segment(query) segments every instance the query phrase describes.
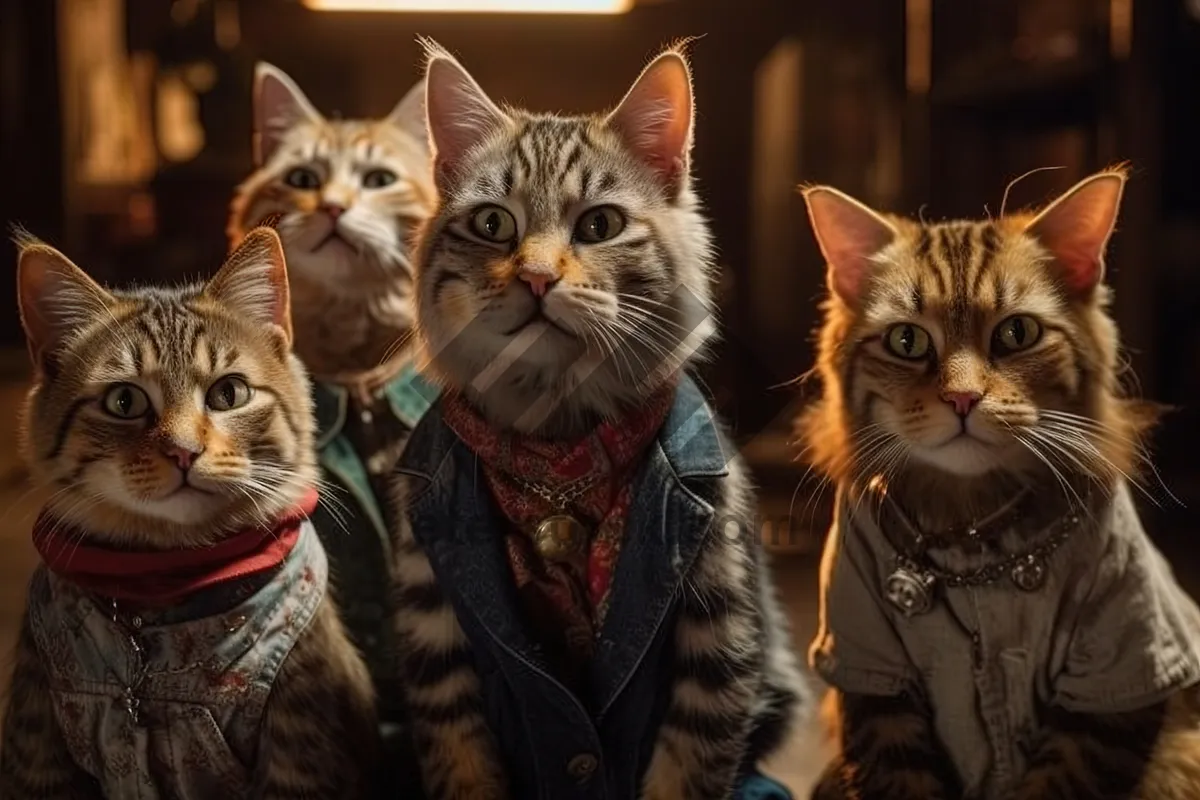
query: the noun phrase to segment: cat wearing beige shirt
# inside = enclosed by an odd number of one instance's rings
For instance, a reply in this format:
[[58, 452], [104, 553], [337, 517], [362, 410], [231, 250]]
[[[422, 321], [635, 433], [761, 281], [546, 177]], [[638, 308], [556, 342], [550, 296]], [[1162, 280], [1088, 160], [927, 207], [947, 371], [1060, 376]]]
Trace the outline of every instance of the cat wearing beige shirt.
[[1126, 175], [1111, 169], [1084, 180], [1042, 210], [978, 221], [926, 223], [878, 213], [830, 187], [808, 187], [805, 194], [814, 231], [827, 262], [829, 289], [817, 363], [824, 394], [800, 421], [810, 459], [837, 485], [837, 510], [823, 561], [821, 625], [810, 655], [814, 669], [834, 688], [839, 754], [826, 769], [813, 798], [1029, 800], [1123, 798], [1178, 800], [1200, 797], [1199, 609], [1181, 589], [1139, 522], [1132, 498], [1146, 453], [1140, 442], [1155, 420], [1151, 406], [1124, 396], [1118, 378], [1119, 335], [1107, 309], [1111, 292], [1103, 282], [1104, 252], [1115, 224]]

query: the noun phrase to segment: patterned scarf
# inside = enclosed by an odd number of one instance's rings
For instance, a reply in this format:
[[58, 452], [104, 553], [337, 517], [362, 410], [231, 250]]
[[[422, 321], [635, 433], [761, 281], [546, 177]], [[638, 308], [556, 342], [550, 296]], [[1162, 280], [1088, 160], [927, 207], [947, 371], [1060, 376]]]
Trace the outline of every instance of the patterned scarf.
[[[460, 395], [446, 395], [443, 406], [444, 421], [478, 457], [495, 502], [510, 524], [505, 546], [523, 609], [546, 653], [548, 664], [569, 685], [578, 685], [592, 655], [595, 637], [603, 621], [632, 497], [632, 483], [646, 450], [657, 435], [673, 403], [675, 385], [666, 385], [624, 419], [603, 423], [581, 439], [568, 442], [542, 440], [492, 428]], [[557, 514], [568, 514], [586, 526], [589, 538], [572, 554], [541, 555], [532, 538], [542, 520]], [[570, 498], [566, 509], [545, 496]]]

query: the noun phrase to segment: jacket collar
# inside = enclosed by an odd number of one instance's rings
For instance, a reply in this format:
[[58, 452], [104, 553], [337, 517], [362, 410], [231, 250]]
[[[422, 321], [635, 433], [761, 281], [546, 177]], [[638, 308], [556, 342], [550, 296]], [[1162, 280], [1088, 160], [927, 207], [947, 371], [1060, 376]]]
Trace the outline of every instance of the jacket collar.
[[[413, 363], [409, 362], [384, 388], [383, 392], [394, 415], [409, 428], [414, 427], [429, 408], [438, 395], [438, 389], [422, 377]], [[314, 412], [317, 426], [316, 447], [320, 451], [339, 435], [345, 423], [348, 404], [348, 391], [338, 384], [313, 382]]]
[[[681, 479], [704, 477], [722, 477], [728, 474], [728, 462], [733, 453], [721, 436], [709, 405], [693, 379], [685, 374], [680, 381], [673, 403], [658, 437], [662, 453], [675, 476]], [[417, 426], [401, 458], [399, 469], [403, 472], [432, 482], [455, 447], [465, 448], [454, 433], [437, 416], [436, 422], [431, 419], [429, 424]], [[436, 389], [429, 393], [430, 404], [436, 396]]]

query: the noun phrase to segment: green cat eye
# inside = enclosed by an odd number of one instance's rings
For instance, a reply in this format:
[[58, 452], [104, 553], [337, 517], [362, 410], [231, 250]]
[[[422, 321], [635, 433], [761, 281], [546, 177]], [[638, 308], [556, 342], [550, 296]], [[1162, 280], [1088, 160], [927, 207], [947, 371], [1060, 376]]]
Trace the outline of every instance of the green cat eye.
[[1034, 317], [1026, 315], [1015, 315], [1002, 321], [993, 331], [991, 348], [994, 355], [1004, 355], [1021, 351], [1030, 348], [1039, 341], [1042, 335], [1042, 326]]
[[576, 226], [575, 235], [577, 240], [587, 243], [596, 243], [612, 239], [620, 233], [625, 226], [625, 219], [621, 212], [612, 206], [601, 206], [586, 211], [579, 219]]
[[244, 406], [249, 402], [253, 394], [252, 389], [242, 377], [232, 375], [223, 377], [212, 384], [206, 395], [206, 404], [212, 411], [228, 411]]
[[284, 182], [289, 186], [293, 188], [307, 190], [314, 190], [320, 188], [321, 184], [320, 177], [311, 169], [303, 167], [298, 167], [289, 171], [284, 178]]
[[893, 325], [886, 333], [883, 339], [884, 346], [887, 351], [898, 358], [909, 360], [917, 360], [926, 358], [931, 350], [931, 340], [929, 334], [921, 327], [908, 323]]
[[362, 185], [364, 188], [373, 189], [386, 187], [396, 182], [398, 180], [396, 173], [386, 169], [376, 169], [368, 172], [363, 176]]
[[144, 390], [132, 384], [114, 384], [109, 388], [102, 399], [102, 406], [105, 412], [112, 416], [117, 418], [130, 420], [142, 417], [150, 410], [150, 401]]
[[479, 236], [491, 242], [500, 243], [507, 243], [516, 237], [517, 229], [516, 222], [512, 214], [505, 208], [493, 205], [480, 207], [473, 215], [471, 223], [473, 231]]

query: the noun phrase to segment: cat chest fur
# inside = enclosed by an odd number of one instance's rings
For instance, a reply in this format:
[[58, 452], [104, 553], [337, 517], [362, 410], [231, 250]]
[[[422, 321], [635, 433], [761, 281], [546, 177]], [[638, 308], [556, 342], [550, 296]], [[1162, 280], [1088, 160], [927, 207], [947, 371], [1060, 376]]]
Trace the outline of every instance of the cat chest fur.
[[[886, 600], [885, 584], [895, 567], [896, 550], [870, 507], [842, 496], [827, 556], [822, 625], [811, 654], [814, 667], [828, 682], [846, 692], [887, 696], [914, 688], [928, 698], [939, 738], [948, 750], [971, 798], [1006, 798], [1024, 773], [1040, 710], [1053, 705], [1075, 712], [1114, 713], [1147, 707], [1200, 680], [1200, 611], [1175, 583], [1168, 565], [1142, 530], [1127, 485], [1119, 484], [1112, 498], [1099, 503], [1046, 562], [1046, 581], [1037, 591], [1020, 591], [1006, 577], [983, 586], [939, 587], [931, 609], [908, 617]], [[941, 565], [957, 572], [977, 566], [960, 552]]]
[[243, 797], [252, 783], [261, 718], [277, 672], [308, 625], [325, 595], [328, 564], [311, 525], [305, 522], [296, 545], [280, 569], [264, 581], [213, 589], [179, 606], [151, 615], [113, 614], [112, 608], [42, 568], [34, 576], [30, 594], [30, 623], [39, 654], [49, 674], [56, 718], [75, 762], [98, 780], [109, 797]]

